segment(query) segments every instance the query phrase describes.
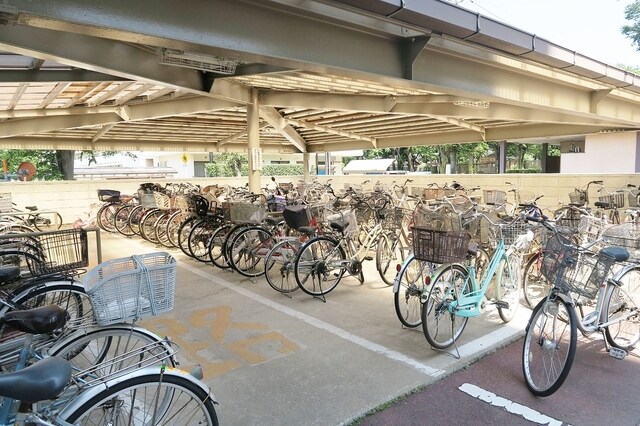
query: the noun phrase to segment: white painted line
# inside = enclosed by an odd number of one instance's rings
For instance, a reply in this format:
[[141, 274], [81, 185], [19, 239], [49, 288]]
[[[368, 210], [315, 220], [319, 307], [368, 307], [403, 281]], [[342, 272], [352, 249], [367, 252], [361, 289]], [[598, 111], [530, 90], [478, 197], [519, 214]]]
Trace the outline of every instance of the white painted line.
[[[194, 267], [184, 262], [178, 262], [177, 265], [201, 277], [224, 287], [280, 312], [305, 322], [319, 329], [326, 331], [375, 353], [382, 355], [392, 360], [403, 363], [431, 377], [437, 377], [445, 373], [443, 370], [432, 368], [422, 363], [399, 352], [375, 343], [321, 320], [261, 296], [219, 277]], [[147, 252], [149, 248], [142, 245], [135, 241], [127, 240], [131, 245], [135, 245], [142, 248]]]
[[521, 309], [515, 318], [508, 323], [503, 325], [498, 329], [473, 341], [470, 342], [463, 345], [458, 348], [461, 357], [465, 357], [472, 356], [488, 348], [492, 348], [502, 342], [518, 333], [524, 334], [525, 327], [530, 316], [528, 313], [523, 313]]
[[473, 397], [481, 400], [493, 406], [505, 409], [506, 411], [515, 415], [518, 415], [534, 423], [545, 425], [560, 426], [562, 422], [538, 412], [530, 408], [501, 397], [472, 384], [464, 383], [458, 388], [463, 392]]

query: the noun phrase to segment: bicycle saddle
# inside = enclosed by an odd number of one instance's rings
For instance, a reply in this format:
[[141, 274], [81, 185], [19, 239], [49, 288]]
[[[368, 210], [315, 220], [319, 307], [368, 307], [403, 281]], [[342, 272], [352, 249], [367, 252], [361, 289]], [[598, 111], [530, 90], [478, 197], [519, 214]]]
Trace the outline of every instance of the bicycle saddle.
[[600, 252], [615, 259], [616, 262], [622, 262], [627, 260], [630, 256], [629, 252], [625, 248], [619, 247], [604, 247]]
[[598, 207], [606, 209], [610, 207], [610, 202], [598, 201], [593, 204], [597, 207]]
[[308, 236], [312, 236], [316, 234], [318, 228], [315, 226], [303, 226], [298, 228], [298, 231], [303, 234]]
[[15, 279], [20, 277], [20, 268], [17, 266], [2, 266], [0, 269], [0, 285], [7, 283]]
[[50, 305], [26, 310], [19, 310], [7, 312], [1, 319], [3, 323], [19, 331], [32, 334], [41, 334], [50, 333], [57, 329], [61, 328], [66, 322], [66, 311], [57, 305]]
[[38, 209], [38, 207], [36, 206], [25, 206], [25, 209], [31, 211], [37, 211]]
[[52, 399], [60, 395], [71, 379], [71, 367], [69, 361], [58, 357], [45, 358], [26, 368], [14, 372], [1, 374], [0, 377], [0, 395], [21, 401], [30, 402], [34, 402]]

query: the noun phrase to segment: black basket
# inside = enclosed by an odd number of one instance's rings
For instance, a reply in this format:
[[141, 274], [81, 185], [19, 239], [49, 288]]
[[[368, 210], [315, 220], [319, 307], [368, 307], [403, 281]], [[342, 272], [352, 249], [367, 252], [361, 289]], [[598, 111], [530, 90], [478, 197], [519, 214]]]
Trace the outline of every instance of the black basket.
[[613, 257], [602, 253], [596, 254], [583, 250], [564, 237], [557, 235], [548, 239], [545, 249], [541, 269], [543, 276], [557, 287], [565, 291], [571, 292], [590, 299], [595, 298], [601, 285], [606, 279], [615, 261]]
[[282, 214], [286, 224], [291, 228], [297, 230], [301, 227], [310, 225], [311, 216], [309, 210], [305, 205], [286, 206]]
[[68, 229], [44, 233], [34, 237], [30, 244], [29, 255], [26, 256], [26, 261], [30, 271], [33, 276], [70, 272], [88, 266], [88, 239], [86, 230], [82, 229]]
[[414, 227], [412, 230], [414, 258], [418, 260], [426, 261], [438, 264], [455, 263], [464, 260], [467, 254], [469, 244], [471, 236], [468, 232], [448, 231], [443, 231], [431, 229], [424, 227]]
[[114, 202], [119, 201], [121, 193], [121, 191], [105, 189], [107, 190], [102, 189], [98, 189], [98, 197], [100, 201], [107, 202]]

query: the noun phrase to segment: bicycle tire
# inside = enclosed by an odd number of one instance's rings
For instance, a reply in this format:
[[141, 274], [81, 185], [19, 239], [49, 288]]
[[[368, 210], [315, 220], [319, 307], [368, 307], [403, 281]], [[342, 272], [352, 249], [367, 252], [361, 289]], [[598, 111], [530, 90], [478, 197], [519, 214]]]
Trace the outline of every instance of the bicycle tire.
[[[38, 231], [43, 232], [47, 232], [57, 230], [62, 227], [62, 218], [61, 214], [57, 212], [49, 213], [45, 215], [41, 215], [40, 213], [34, 212], [32, 219], [33, 219], [34, 226]], [[51, 219], [46, 216], [52, 215]]]
[[275, 290], [284, 294], [288, 294], [299, 289], [296, 281], [294, 272], [295, 260], [302, 245], [300, 241], [296, 239], [288, 239], [279, 242], [270, 250], [265, 259], [265, 276], [268, 284]]
[[191, 257], [201, 262], [205, 263], [209, 263], [209, 244], [212, 236], [215, 231], [220, 225], [218, 221], [210, 218], [206, 218], [194, 224], [189, 234], [188, 241], [188, 249]]
[[461, 265], [453, 264], [445, 267], [436, 273], [431, 284], [431, 288], [422, 309], [422, 316], [421, 314], [423, 332], [427, 340], [432, 347], [443, 350], [455, 343], [462, 333], [468, 321], [468, 317], [456, 316], [454, 312], [449, 312], [448, 307], [450, 302], [458, 299], [460, 294], [469, 292], [470, 283], [468, 279], [468, 271]]
[[384, 283], [390, 286], [393, 285], [397, 273], [397, 265], [403, 263], [404, 259], [404, 252], [402, 244], [396, 232], [388, 234], [382, 234], [378, 240], [376, 251], [376, 268], [380, 276]]
[[520, 291], [521, 287], [520, 280], [520, 275], [522, 259], [519, 255], [513, 254], [506, 258], [501, 259], [496, 270], [495, 281], [495, 299], [497, 306], [498, 313], [503, 322], [507, 323], [511, 321], [515, 316], [520, 303]]
[[98, 210], [97, 217], [97, 222], [99, 227], [104, 231], [112, 233], [116, 232], [115, 225], [115, 214], [118, 209], [123, 205], [119, 202], [115, 202], [113, 203], [108, 203], [104, 205]]
[[167, 233], [167, 228], [168, 222], [172, 212], [166, 210], [163, 215], [159, 217], [154, 225], [155, 231], [155, 238], [157, 242], [164, 247], [169, 248], [173, 248], [173, 245], [169, 241]]
[[[168, 422], [175, 425], [192, 424], [218, 426], [218, 421], [213, 400], [208, 392], [194, 382], [195, 379], [180, 375], [173, 374], [145, 373], [134, 375], [100, 391], [81, 404], [71, 412], [62, 412], [61, 418], [67, 422], [75, 424], [106, 424], [108, 419], [117, 424], [121, 424], [142, 423], [146, 424], [154, 418], [154, 424], [164, 424]], [[128, 407], [134, 407], [136, 411], [126, 412]], [[155, 409], [153, 413], [148, 413], [148, 409]], [[82, 393], [76, 398], [84, 398]]]
[[157, 221], [161, 216], [165, 214], [165, 210], [157, 209], [157, 208], [148, 211], [143, 217], [140, 223], [140, 236], [146, 240], [152, 243], [158, 243], [156, 236], [156, 230], [155, 226]]
[[534, 307], [531, 316], [527, 325], [523, 347], [522, 362], [523, 372], [528, 389], [536, 396], [546, 397], [556, 392], [566, 380], [574, 359], [577, 345], [577, 319], [575, 311], [569, 302], [564, 301], [561, 297], [551, 297], [543, 299]]
[[179, 231], [182, 225], [188, 218], [186, 214], [180, 211], [177, 211], [172, 214], [168, 221], [167, 226], [167, 237], [170, 244], [174, 247], [179, 247]]
[[404, 262], [401, 270], [396, 278], [398, 281], [397, 291], [394, 291], [394, 303], [396, 315], [400, 321], [405, 327], [412, 328], [419, 327], [422, 323], [422, 319], [421, 315], [423, 298], [427, 298], [425, 293], [429, 290], [427, 280], [430, 284], [430, 276], [433, 269], [433, 264], [417, 260], [412, 255], [408, 260]]
[[273, 236], [269, 231], [259, 226], [251, 226], [239, 232], [231, 242], [229, 251], [230, 255], [229, 259], [229, 263], [232, 269], [244, 276], [253, 278], [264, 274], [265, 270], [265, 266], [264, 259], [275, 243]]
[[227, 261], [224, 251], [225, 242], [228, 234], [234, 226], [229, 223], [221, 226], [214, 231], [209, 242], [208, 251], [209, 259], [211, 260], [212, 264], [219, 268], [224, 269], [230, 268], [230, 265]]
[[603, 312], [607, 313], [606, 321], [611, 324], [605, 328], [605, 337], [609, 345], [627, 351], [633, 349], [640, 340], [640, 327], [639, 314], [638, 310], [640, 306], [640, 268], [633, 268], [624, 272], [623, 275], [616, 279], [617, 284], [608, 284], [603, 307]]
[[137, 206], [125, 205], [118, 209], [115, 215], [115, 225], [116, 231], [122, 235], [129, 237], [136, 235], [132, 228], [130, 218], [131, 214]]
[[194, 216], [182, 223], [178, 231], [178, 247], [187, 256], [191, 257], [188, 246], [188, 240], [189, 234], [191, 230], [197, 221], [200, 220], [198, 217]]
[[296, 259], [294, 268], [296, 283], [304, 292], [312, 296], [322, 296], [327, 294], [333, 290], [339, 283], [345, 271], [344, 261], [346, 260], [346, 255], [343, 249], [336, 240], [323, 236], [319, 236], [308, 241], [301, 247], [299, 255]]

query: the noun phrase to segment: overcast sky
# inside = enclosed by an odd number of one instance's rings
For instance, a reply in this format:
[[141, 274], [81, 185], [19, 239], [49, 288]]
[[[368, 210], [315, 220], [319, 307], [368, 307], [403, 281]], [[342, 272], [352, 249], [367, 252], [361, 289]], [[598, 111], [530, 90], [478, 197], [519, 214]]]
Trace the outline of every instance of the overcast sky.
[[629, 22], [624, 19], [624, 7], [633, 2], [629, 0], [464, 0], [456, 2], [462, 7], [473, 10], [488, 17], [499, 20], [517, 28], [539, 36], [564, 47], [578, 52], [593, 59], [613, 65], [623, 64], [640, 68], [640, 53], [632, 46], [631, 41], [621, 33], [621, 27]]

